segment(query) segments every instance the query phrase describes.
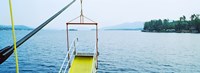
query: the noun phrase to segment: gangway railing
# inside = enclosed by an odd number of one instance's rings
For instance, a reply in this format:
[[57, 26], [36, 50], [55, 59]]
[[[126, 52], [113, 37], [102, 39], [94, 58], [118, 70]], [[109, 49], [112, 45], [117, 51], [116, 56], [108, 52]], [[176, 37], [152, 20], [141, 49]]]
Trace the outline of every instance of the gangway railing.
[[60, 68], [59, 73], [66, 73], [66, 71], [70, 68], [71, 64], [71, 62], [75, 56], [76, 52], [76, 50], [78, 43], [77, 45], [78, 41], [78, 38], [75, 38], [72, 42], [69, 49], [68, 50], [62, 64]]
[[[98, 64], [97, 61], [94, 61], [98, 59], [97, 58], [98, 53], [96, 53], [93, 55], [93, 60], [92, 67], [91, 71], [92, 70], [91, 72], [94, 73], [96, 73], [96, 70], [98, 68]], [[96, 52], [95, 50], [94, 52]], [[94, 67], [95, 65], [96, 67]], [[97, 68], [95, 69], [93, 68]]]

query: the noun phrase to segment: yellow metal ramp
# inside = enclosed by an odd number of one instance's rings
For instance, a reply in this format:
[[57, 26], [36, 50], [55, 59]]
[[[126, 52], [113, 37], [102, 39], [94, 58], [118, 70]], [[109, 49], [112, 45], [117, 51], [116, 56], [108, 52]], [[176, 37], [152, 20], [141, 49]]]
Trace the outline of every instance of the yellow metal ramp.
[[75, 57], [69, 70], [69, 73], [93, 73], [94, 70], [92, 70], [97, 68], [93, 68], [96, 66], [94, 66], [95, 62], [96, 61], [92, 59], [95, 57], [91, 56], [75, 56]]

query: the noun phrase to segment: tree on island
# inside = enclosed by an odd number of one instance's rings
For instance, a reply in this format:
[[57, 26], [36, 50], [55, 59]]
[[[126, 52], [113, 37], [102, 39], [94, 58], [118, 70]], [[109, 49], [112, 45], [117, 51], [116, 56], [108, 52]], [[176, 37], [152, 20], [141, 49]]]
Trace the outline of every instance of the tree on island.
[[145, 32], [181, 32], [200, 33], [200, 19], [199, 17], [200, 15], [196, 14], [194, 14], [190, 16], [191, 20], [186, 20], [186, 18], [183, 14], [182, 18], [181, 16], [179, 20], [174, 20], [170, 22], [169, 19], [168, 19], [160, 20], [162, 19], [147, 21], [149, 22], [145, 22], [143, 30]]

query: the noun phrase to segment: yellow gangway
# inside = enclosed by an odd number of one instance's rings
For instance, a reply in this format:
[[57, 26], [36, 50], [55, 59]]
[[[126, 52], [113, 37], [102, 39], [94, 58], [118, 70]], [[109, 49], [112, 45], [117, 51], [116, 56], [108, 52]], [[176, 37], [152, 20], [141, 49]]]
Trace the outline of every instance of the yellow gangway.
[[[99, 53], [98, 50], [98, 23], [95, 22], [87, 17], [83, 15], [82, 2], [82, 0], [80, 0], [81, 4], [81, 12], [79, 16], [74, 19], [73, 19], [66, 23], [67, 39], [67, 52], [62, 64], [60, 68], [59, 73], [67, 73], [65, 72], [72, 73], [96, 73], [98, 65], [98, 60], [97, 62]], [[76, 48], [77, 50], [77, 46], [78, 38], [75, 38], [72, 42], [70, 46], [69, 43], [69, 26], [71, 25], [81, 26], [85, 25], [90, 26], [95, 26], [96, 28], [96, 34], [95, 45], [94, 52], [92, 53], [84, 52], [86, 53], [77, 53]], [[80, 19], [80, 22], [72, 22], [78, 19]], [[86, 18], [87, 22], [85, 20]], [[86, 51], [88, 50], [86, 49], [85, 49]]]
[[95, 57], [96, 56], [75, 56], [74, 61], [73, 59], [72, 64], [69, 70], [69, 73], [96, 73], [96, 61], [97, 61]]
[[[67, 73], [65, 72], [72, 73], [96, 73], [98, 65], [98, 60], [97, 62], [99, 53], [98, 50], [98, 27], [97, 23], [90, 23], [92, 22], [85, 23], [79, 22], [81, 23], [66, 23], [67, 29], [67, 52], [62, 64], [60, 69], [59, 72], [60, 73]], [[68, 26], [70, 25], [95, 25], [96, 27], [96, 41], [94, 51], [93, 53], [89, 53], [87, 52], [83, 53], [77, 52], [76, 49], [78, 49], [77, 46], [78, 38], [76, 38], [73, 40], [71, 45], [69, 45], [69, 36], [68, 32], [69, 34], [68, 28], [69, 30]], [[87, 50], [86, 48], [85, 50]]]
[[69, 71], [69, 73], [92, 73], [92, 69], [93, 57], [86, 57], [76, 56]]

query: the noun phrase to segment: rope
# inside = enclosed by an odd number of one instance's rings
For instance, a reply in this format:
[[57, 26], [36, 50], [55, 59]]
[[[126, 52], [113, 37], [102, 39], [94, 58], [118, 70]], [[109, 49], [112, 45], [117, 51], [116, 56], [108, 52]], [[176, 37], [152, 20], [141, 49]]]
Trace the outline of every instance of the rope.
[[82, 0], [80, 0], [81, 6], [81, 12], [80, 19], [80, 23], [84, 23], [84, 19], [83, 10], [83, 4]]
[[85, 18], [95, 23], [95, 21], [94, 21], [89, 18], [85, 16], [84, 15]]
[[81, 4], [81, 14], [83, 17], [83, 7], [82, 4], [83, 6], [82, 0], [80, 0]]
[[81, 16], [79, 16], [73, 19], [68, 22], [69, 23], [79, 18]]
[[12, 27], [12, 34], [14, 46], [14, 52], [16, 65], [16, 73], [19, 73], [18, 60], [17, 50], [16, 45], [16, 39], [15, 32], [14, 21], [12, 11], [12, 0], [9, 0], [10, 12], [11, 19]]
[[90, 21], [95, 23], [96, 22], [91, 19], [85, 16], [84, 17], [83, 10], [83, 2], [84, 1], [80, 0], [81, 9], [80, 14], [81, 15], [69, 21], [68, 23], [70, 23], [76, 20], [76, 19], [80, 19], [80, 23], [84, 23], [84, 19], [86, 19]]

